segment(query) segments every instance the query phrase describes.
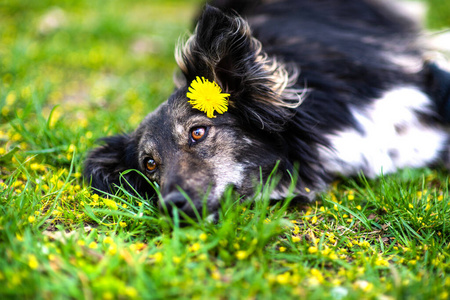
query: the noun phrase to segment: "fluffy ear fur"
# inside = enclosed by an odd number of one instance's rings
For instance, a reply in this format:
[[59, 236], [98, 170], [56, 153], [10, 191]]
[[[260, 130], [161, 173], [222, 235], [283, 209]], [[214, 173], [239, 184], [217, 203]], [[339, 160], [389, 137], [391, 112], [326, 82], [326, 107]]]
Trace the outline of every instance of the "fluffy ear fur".
[[259, 128], [271, 131], [281, 131], [285, 121], [293, 111], [288, 109], [297, 107], [301, 101], [301, 90], [291, 88], [296, 82], [299, 72], [293, 67], [289, 73], [285, 66], [266, 54], [261, 47], [261, 43], [252, 36], [248, 23], [238, 15], [226, 14], [214, 7], [206, 6], [194, 33], [183, 46], [177, 49], [177, 62], [188, 84], [198, 76], [202, 76], [219, 84], [230, 95], [230, 109], [242, 115], [242, 119], [255, 124]]
[[85, 165], [84, 176], [86, 180], [91, 182], [92, 187], [95, 192], [102, 191], [106, 193], [115, 193], [116, 187], [121, 185], [134, 194], [133, 188], [137, 192], [142, 196], [150, 196], [154, 194], [154, 190], [148, 182], [141, 175], [136, 172], [129, 172], [121, 178], [121, 172], [131, 169], [139, 170], [136, 151], [137, 146], [133, 140], [129, 135], [116, 135], [118, 136], [108, 137], [101, 140], [106, 144], [91, 151], [86, 160]]

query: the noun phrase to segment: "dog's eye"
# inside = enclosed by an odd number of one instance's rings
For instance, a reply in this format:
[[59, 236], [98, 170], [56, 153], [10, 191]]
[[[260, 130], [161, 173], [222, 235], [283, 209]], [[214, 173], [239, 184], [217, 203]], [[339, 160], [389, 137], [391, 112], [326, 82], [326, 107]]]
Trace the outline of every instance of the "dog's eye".
[[144, 164], [145, 162], [145, 167], [148, 172], [154, 172], [156, 170], [157, 166], [157, 164], [154, 159], [150, 158], [146, 158], [148, 159], [145, 159]]
[[207, 129], [206, 127], [196, 127], [191, 130], [191, 137], [193, 141], [194, 142], [198, 142], [203, 139], [206, 135]]

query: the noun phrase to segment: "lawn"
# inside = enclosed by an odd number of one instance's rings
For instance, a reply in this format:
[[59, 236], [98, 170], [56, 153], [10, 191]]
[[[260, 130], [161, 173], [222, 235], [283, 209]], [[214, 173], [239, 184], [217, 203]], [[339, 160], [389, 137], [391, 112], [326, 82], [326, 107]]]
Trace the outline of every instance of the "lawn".
[[[178, 38], [191, 31], [200, 1], [165, 0], [137, 1], [65, 0], [11, 0], [0, 3], [0, 298], [153, 299], [181, 298], [226, 299], [258, 298], [361, 299], [450, 299], [450, 220], [449, 173], [444, 170], [406, 170], [374, 180], [367, 180], [363, 177], [338, 181], [314, 203], [269, 202], [267, 197], [277, 178], [259, 188], [253, 204], [243, 203], [230, 191], [226, 196], [219, 222], [215, 224], [202, 221], [183, 228], [176, 217], [172, 219], [160, 214], [151, 202], [125, 193], [106, 199], [92, 193], [82, 180], [83, 162], [88, 150], [96, 145], [96, 140], [104, 136], [133, 130], [146, 114], [163, 102], [173, 89], [172, 76], [175, 66], [173, 50]], [[430, 0], [433, 4], [428, 24], [434, 28], [449, 26], [449, 1]]]

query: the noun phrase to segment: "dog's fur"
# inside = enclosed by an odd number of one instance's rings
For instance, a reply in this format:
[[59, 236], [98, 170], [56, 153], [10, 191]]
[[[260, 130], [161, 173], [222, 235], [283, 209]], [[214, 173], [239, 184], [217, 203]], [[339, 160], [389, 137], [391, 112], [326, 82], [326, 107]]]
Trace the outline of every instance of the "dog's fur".
[[[149, 183], [136, 172], [129, 172], [121, 178], [120, 173], [130, 169], [138, 170], [159, 185], [163, 203], [177, 206], [190, 216], [197, 209], [201, 211], [204, 199], [209, 213], [216, 213], [220, 204], [220, 199], [227, 186], [231, 186], [241, 195], [251, 196], [259, 179], [266, 180], [276, 165], [281, 179], [272, 197], [278, 200], [287, 196], [292, 174], [298, 172], [298, 181], [294, 193], [310, 200], [337, 175], [353, 176], [362, 171], [369, 177], [395, 171], [399, 168], [429, 166], [440, 162], [449, 167], [450, 74], [424, 59], [424, 49], [419, 45], [417, 28], [410, 20], [390, 10], [375, 0], [311, 0], [248, 1], [218, 0], [205, 7], [194, 33], [177, 51], [176, 58], [182, 74], [176, 81], [177, 89], [157, 110], [149, 114], [133, 133], [104, 138], [104, 145], [92, 151], [87, 158], [84, 176], [95, 190], [107, 192], [115, 192], [115, 186], [128, 181], [128, 189], [147, 197], [155, 193]], [[199, 75], [217, 83], [229, 94], [229, 111], [214, 118], [207, 118], [205, 114], [191, 107], [186, 96], [188, 86]], [[206, 128], [206, 137], [197, 142], [190, 137], [191, 131], [199, 127]], [[151, 157], [158, 166], [154, 172], [146, 172], [145, 163]], [[193, 200], [194, 208], [185, 198], [181, 190]]]

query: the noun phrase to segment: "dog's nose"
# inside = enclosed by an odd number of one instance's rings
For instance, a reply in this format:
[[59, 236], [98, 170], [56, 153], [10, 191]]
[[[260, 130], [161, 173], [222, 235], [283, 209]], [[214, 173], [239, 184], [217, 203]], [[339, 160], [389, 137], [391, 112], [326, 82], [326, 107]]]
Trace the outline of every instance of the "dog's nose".
[[164, 203], [168, 208], [172, 206], [174, 206], [180, 209], [184, 206], [187, 202], [186, 198], [179, 192], [172, 192], [167, 195], [163, 197], [164, 201]]

